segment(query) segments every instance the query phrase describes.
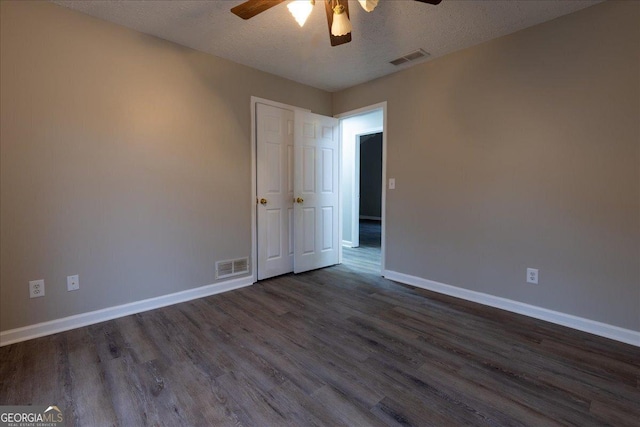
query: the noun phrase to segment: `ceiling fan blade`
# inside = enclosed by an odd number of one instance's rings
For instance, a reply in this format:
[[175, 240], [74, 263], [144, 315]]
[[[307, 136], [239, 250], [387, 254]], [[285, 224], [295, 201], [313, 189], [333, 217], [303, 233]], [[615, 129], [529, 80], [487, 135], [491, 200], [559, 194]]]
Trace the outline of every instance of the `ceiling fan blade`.
[[[331, 34], [331, 29], [333, 22], [333, 10], [331, 6], [332, 0], [325, 0], [325, 7], [327, 18], [331, 46], [336, 46], [347, 43], [352, 42], [351, 33], [341, 36], [335, 36]], [[339, 3], [344, 6], [347, 17], [349, 16], [348, 0], [343, 0]]]
[[440, 4], [442, 0], [414, 0], [416, 1], [429, 4], [436, 5]]
[[285, 0], [248, 0], [241, 4], [232, 8], [230, 11], [241, 18], [246, 20], [251, 18], [283, 2]]

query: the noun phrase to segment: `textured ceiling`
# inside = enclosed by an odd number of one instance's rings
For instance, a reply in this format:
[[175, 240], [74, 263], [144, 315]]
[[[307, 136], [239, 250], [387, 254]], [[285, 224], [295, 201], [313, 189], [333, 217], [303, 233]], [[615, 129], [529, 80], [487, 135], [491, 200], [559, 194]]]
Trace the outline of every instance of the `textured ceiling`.
[[398, 71], [420, 62], [416, 61], [396, 67], [387, 62], [420, 48], [430, 53], [428, 60], [493, 39], [589, 6], [602, 1], [532, 0], [470, 0], [444, 0], [438, 7], [410, 0], [380, 0], [379, 5], [372, 13], [366, 13], [356, 1], [350, 1], [350, 13], [353, 26], [353, 42], [335, 47], [330, 46], [324, 6], [319, 0], [304, 27], [300, 28], [288, 11], [285, 2], [247, 21], [242, 20], [228, 11], [244, 0], [190, 1], [77, 1], [58, 0], [53, 2], [72, 9], [186, 46], [328, 91], [336, 91]]

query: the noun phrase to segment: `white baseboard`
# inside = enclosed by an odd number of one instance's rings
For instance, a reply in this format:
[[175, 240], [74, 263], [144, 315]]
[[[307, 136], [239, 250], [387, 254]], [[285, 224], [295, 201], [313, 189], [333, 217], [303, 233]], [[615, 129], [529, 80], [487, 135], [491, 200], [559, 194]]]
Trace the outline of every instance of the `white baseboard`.
[[253, 277], [249, 276], [226, 281], [204, 286], [179, 292], [143, 300], [80, 314], [10, 330], [0, 332], [0, 347], [11, 344], [61, 332], [105, 321], [151, 310], [212, 295], [248, 286], [254, 284]]
[[372, 220], [381, 221], [381, 217], [369, 216], [361, 215], [360, 214], [359, 219], [370, 220]]
[[508, 299], [445, 284], [393, 271], [385, 270], [384, 277], [402, 283], [489, 306], [520, 314], [593, 334], [640, 347], [640, 332], [627, 329], [539, 307]]
[[352, 247], [352, 243], [351, 241], [343, 240], [342, 241], [342, 246]]

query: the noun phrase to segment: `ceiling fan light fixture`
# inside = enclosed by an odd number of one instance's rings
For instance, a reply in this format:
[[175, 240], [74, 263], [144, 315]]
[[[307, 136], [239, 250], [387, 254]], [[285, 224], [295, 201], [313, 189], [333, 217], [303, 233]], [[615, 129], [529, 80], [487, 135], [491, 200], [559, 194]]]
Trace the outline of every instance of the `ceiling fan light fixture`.
[[366, 12], [370, 12], [373, 11], [378, 4], [378, 0], [359, 0], [359, 2], [362, 7]]
[[342, 36], [347, 34], [352, 31], [352, 26], [346, 13], [344, 6], [338, 3], [333, 9], [334, 13], [333, 16], [333, 20], [331, 28], [331, 34], [334, 36]]
[[291, 0], [287, 6], [290, 12], [301, 28], [303, 27], [315, 4], [315, 0]]

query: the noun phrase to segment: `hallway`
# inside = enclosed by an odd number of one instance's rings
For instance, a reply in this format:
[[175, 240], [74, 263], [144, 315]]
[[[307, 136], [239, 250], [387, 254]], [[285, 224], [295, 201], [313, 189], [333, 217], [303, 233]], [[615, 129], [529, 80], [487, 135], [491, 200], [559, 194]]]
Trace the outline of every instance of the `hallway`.
[[350, 267], [360, 270], [364, 273], [374, 273], [380, 276], [381, 266], [381, 222], [373, 220], [360, 220], [360, 229], [359, 234], [360, 246], [355, 248], [343, 247], [343, 263]]

